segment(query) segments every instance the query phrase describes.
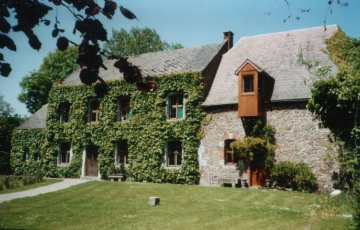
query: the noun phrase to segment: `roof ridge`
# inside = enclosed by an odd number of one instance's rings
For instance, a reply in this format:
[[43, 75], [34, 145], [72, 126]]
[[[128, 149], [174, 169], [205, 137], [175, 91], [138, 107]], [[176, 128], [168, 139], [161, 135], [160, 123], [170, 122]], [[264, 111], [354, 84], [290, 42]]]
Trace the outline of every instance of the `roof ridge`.
[[[284, 31], [281, 31], [269, 33], [260, 34], [247, 36], [242, 36], [234, 46], [234, 47], [243, 40], [246, 39], [259, 37], [270, 36], [283, 34], [292, 33], [297, 33], [305, 31], [313, 30], [317, 30], [325, 27], [323, 26], [315, 26], [317, 27], [312, 27], [297, 29], [288, 30]], [[333, 24], [331, 25], [327, 25], [326, 28], [330, 28], [337, 27], [339, 26], [337, 24]]]

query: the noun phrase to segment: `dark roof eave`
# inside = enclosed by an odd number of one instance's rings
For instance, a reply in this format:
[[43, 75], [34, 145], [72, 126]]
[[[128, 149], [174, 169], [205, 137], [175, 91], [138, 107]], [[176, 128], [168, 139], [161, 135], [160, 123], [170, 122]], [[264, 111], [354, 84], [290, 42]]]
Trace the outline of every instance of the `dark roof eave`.
[[[298, 99], [293, 99], [277, 100], [271, 100], [270, 103], [283, 103], [300, 102], [308, 102], [309, 98], [300, 98]], [[231, 106], [237, 105], [239, 103], [226, 103], [224, 104], [216, 104], [206, 105], [202, 105], [199, 107], [204, 108], [212, 108], [216, 107]]]

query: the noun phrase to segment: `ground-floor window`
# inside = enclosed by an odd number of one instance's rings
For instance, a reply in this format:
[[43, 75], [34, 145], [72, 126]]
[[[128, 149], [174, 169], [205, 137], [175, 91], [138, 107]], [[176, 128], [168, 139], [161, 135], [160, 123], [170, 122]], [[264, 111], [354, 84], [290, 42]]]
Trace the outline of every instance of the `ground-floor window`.
[[224, 158], [225, 164], [234, 164], [238, 163], [238, 156], [234, 154], [234, 152], [231, 147], [231, 143], [235, 141], [234, 139], [227, 139], [229, 140], [225, 140], [224, 151]]
[[116, 143], [116, 148], [115, 163], [118, 167], [120, 165], [124, 165], [128, 164], [128, 146], [127, 141], [125, 141], [124, 140]]
[[58, 160], [58, 164], [66, 164], [70, 163], [70, 152], [71, 146], [70, 142], [63, 142], [59, 144]]
[[167, 150], [166, 154], [167, 164], [168, 167], [178, 167], [182, 165], [182, 145], [181, 141], [176, 141], [169, 141], [167, 144]]

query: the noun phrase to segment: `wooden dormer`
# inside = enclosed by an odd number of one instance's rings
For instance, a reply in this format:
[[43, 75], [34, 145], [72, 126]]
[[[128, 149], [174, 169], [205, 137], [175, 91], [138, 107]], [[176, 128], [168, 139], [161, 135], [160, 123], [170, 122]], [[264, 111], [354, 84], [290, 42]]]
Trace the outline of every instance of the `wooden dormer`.
[[274, 85], [274, 79], [257, 65], [247, 59], [237, 70], [235, 73], [238, 77], [238, 112], [240, 117], [257, 117], [265, 115], [265, 101], [270, 101]]

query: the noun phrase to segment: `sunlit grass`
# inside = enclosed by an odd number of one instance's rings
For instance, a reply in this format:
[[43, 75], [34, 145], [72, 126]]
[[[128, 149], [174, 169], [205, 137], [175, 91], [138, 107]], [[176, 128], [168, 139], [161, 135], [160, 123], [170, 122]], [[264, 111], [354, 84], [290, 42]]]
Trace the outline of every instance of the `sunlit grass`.
[[[35, 197], [16, 200], [0, 204], [0, 228], [77, 229], [218, 229], [351, 229], [354, 220], [349, 217], [353, 210], [351, 206], [351, 200], [347, 195], [334, 198], [323, 195], [291, 192], [249, 189], [215, 188], [196, 186], [161, 184], [129, 183], [119, 183], [103, 181], [93, 181], [64, 190]], [[148, 206], [148, 200], [149, 196], [158, 196], [161, 200], [159, 206]]]

